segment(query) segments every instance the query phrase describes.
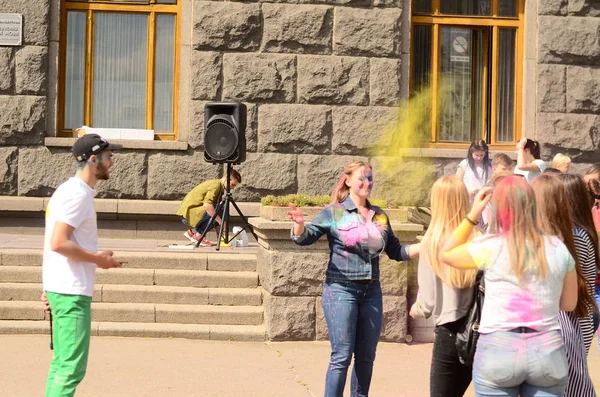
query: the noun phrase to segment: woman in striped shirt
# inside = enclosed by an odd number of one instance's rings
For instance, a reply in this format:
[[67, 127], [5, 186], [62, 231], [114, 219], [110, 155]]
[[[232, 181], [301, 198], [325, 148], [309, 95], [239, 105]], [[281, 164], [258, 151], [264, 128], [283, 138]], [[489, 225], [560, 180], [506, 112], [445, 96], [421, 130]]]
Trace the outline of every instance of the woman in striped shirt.
[[[531, 183], [537, 199], [539, 217], [543, 230], [549, 234], [558, 235], [570, 249], [576, 250], [572, 254], [576, 259], [576, 268], [578, 277], [578, 303], [576, 309], [571, 312], [560, 311], [559, 316], [562, 336], [565, 346], [569, 368], [569, 379], [563, 397], [596, 397], [587, 366], [587, 354], [593, 338], [593, 285], [596, 273], [597, 251], [593, 239], [595, 235], [591, 218], [591, 211], [585, 185], [577, 175], [562, 175], [558, 177], [550, 175], [541, 175]], [[587, 230], [591, 222], [592, 236]]]

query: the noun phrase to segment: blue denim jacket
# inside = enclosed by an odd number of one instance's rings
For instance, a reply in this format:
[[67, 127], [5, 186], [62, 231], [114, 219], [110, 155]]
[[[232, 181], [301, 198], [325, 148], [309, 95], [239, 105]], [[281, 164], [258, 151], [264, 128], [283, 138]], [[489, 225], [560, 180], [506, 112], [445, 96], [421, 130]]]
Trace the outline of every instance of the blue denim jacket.
[[367, 221], [372, 223], [380, 233], [381, 239], [380, 250], [370, 253], [367, 228], [368, 223], [364, 221], [353, 201], [348, 197], [344, 202], [327, 206], [317, 215], [310, 224], [306, 224], [304, 233], [300, 236], [292, 236], [292, 240], [299, 245], [309, 245], [317, 241], [322, 235], [326, 234], [330, 249], [330, 257], [327, 272], [327, 281], [334, 282], [353, 280], [379, 280], [380, 271], [379, 266], [379, 256], [384, 250], [391, 259], [399, 261], [409, 260], [408, 245], [402, 245], [393, 233], [388, 217], [381, 208], [369, 204], [370, 209]]

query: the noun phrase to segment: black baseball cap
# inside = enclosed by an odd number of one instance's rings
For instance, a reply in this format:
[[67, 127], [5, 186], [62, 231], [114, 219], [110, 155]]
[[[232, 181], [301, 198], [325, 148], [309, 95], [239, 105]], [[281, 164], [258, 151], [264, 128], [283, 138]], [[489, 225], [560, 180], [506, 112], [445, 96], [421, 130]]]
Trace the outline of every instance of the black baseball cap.
[[91, 155], [96, 155], [105, 150], [116, 150], [121, 149], [124, 145], [116, 144], [111, 144], [99, 135], [91, 133], [92, 134], [86, 134], [76, 140], [72, 148], [72, 151], [77, 161], [85, 161], [89, 159]]

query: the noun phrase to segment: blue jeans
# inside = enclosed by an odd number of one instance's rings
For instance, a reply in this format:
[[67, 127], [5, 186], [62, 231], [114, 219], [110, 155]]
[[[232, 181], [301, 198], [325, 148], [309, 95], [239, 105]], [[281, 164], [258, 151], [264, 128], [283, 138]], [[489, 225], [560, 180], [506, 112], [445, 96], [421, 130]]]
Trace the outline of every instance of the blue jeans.
[[381, 331], [383, 314], [381, 285], [377, 282], [367, 284], [352, 282], [325, 282], [323, 287], [322, 304], [327, 325], [332, 351], [326, 376], [325, 397], [342, 397], [346, 381], [348, 369], [354, 354], [354, 365], [351, 382], [351, 397], [364, 397], [368, 396], [377, 346]]
[[[193, 233], [197, 233], [201, 234], [208, 229], [211, 216], [205, 211], [202, 216], [199, 222], [194, 226], [190, 225], [184, 217], [180, 215], [180, 220], [187, 226], [191, 229]], [[215, 206], [215, 211], [222, 219], [223, 215], [224, 206], [220, 203]], [[214, 225], [218, 226], [215, 220]]]
[[561, 397], [566, 387], [568, 379], [568, 365], [564, 346], [560, 330], [546, 332], [520, 333], [498, 331], [488, 334], [481, 334], [477, 346], [473, 368], [473, 379], [476, 395], [480, 397], [496, 396], [525, 397]]

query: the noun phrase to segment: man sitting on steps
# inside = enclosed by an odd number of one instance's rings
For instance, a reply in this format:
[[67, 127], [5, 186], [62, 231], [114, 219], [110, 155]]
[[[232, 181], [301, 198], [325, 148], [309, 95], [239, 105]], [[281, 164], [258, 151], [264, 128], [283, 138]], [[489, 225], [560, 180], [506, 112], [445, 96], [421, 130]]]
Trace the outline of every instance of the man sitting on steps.
[[[206, 181], [198, 185], [185, 196], [177, 212], [183, 223], [187, 225], [190, 229], [185, 232], [184, 236], [193, 242], [197, 242], [200, 238], [202, 234], [209, 226], [209, 222], [212, 216], [217, 212], [216, 222], [220, 225], [222, 221], [223, 208], [220, 202], [226, 187], [226, 175], [219, 179]], [[233, 190], [241, 181], [241, 176], [239, 172], [232, 169], [230, 179], [230, 190]], [[214, 244], [205, 238], [200, 242], [200, 246], [212, 246]]]

